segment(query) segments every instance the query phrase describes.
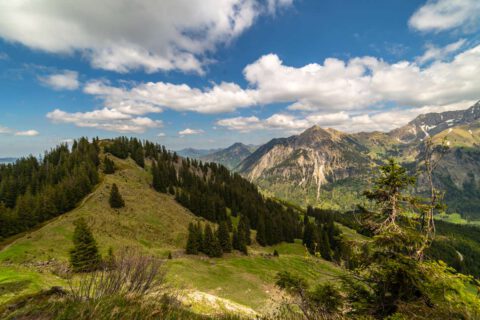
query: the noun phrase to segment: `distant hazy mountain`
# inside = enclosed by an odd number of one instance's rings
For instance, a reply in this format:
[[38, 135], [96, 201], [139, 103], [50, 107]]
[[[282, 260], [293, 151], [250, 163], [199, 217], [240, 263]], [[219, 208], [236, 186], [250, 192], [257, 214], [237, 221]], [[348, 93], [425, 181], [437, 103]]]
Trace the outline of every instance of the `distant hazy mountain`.
[[480, 150], [480, 101], [466, 110], [432, 113], [421, 115], [406, 125], [387, 133], [375, 132], [349, 134], [331, 129], [325, 129], [315, 126], [298, 135], [286, 138], [274, 139], [261, 146], [238, 165], [237, 170], [261, 187], [280, 197], [301, 203], [306, 201], [318, 205], [337, 208], [353, 207], [360, 200], [360, 192], [368, 182], [373, 168], [389, 157], [394, 157], [413, 170], [420, 161], [424, 138], [429, 135], [437, 144], [446, 136], [451, 150], [442, 161], [435, 177], [437, 184], [447, 191], [446, 198], [451, 210], [458, 211], [464, 215], [480, 217]]
[[6, 157], [4, 158], [0, 158], [0, 164], [11, 163], [15, 162], [18, 159], [16, 158], [10, 157]]
[[218, 151], [222, 149], [218, 148], [214, 149], [200, 149], [190, 148], [187, 148], [176, 151], [179, 156], [193, 158], [199, 159], [201, 157]]
[[200, 159], [206, 161], [219, 163], [225, 166], [230, 169], [234, 169], [242, 161], [247, 157], [251, 155], [256, 148], [256, 146], [248, 145], [241, 143], [236, 143], [224, 149], [221, 149], [215, 152], [201, 156]]

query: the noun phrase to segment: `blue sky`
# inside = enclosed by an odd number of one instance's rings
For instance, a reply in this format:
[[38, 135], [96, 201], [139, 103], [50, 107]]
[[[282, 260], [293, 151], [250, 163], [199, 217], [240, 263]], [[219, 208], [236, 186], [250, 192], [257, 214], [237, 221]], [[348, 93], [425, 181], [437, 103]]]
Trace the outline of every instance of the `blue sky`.
[[480, 3], [475, 0], [388, 0], [384, 1], [330, 0], [208, 0], [203, 1], [167, 0], [155, 3], [147, 0], [115, 0], [74, 2], [54, 0], [6, 2], [0, 4], [0, 157], [38, 154], [56, 144], [81, 136], [111, 137], [121, 135], [135, 136], [159, 142], [174, 150], [186, 147], [205, 148], [225, 147], [237, 141], [256, 144], [263, 143], [274, 137], [296, 134], [315, 124], [352, 132], [380, 130], [386, 131], [404, 124], [420, 113], [466, 108], [480, 98], [480, 50], [479, 41]]

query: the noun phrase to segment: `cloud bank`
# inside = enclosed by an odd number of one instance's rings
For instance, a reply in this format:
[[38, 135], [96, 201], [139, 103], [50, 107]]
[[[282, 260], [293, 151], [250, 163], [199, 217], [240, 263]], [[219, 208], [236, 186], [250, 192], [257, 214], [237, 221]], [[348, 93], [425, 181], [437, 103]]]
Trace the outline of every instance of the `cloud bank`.
[[[147, 129], [160, 126], [161, 122], [152, 120], [144, 115], [169, 109], [181, 112], [193, 112], [209, 114], [229, 113], [239, 109], [279, 103], [288, 104], [287, 110], [283, 113], [261, 121], [255, 117], [233, 117], [217, 124], [244, 132], [247, 124], [254, 128], [275, 127], [289, 129], [298, 128], [315, 123], [328, 123], [328, 119], [336, 115], [350, 122], [347, 130], [387, 130], [405, 123], [425, 107], [439, 111], [452, 106], [459, 108], [460, 103], [478, 100], [480, 89], [480, 45], [458, 52], [466, 43], [461, 40], [442, 48], [428, 47], [425, 54], [413, 61], [399, 61], [395, 63], [388, 63], [379, 58], [366, 56], [342, 60], [335, 58], [327, 58], [321, 63], [313, 63], [300, 67], [287, 66], [276, 54], [265, 55], [243, 69], [243, 74], [248, 84], [246, 89], [235, 83], [224, 82], [204, 88], [193, 88], [186, 84], [175, 84], [163, 82], [151, 82], [135, 84], [128, 87], [117, 87], [101, 81], [91, 81], [84, 86], [84, 92], [103, 101], [104, 109], [80, 113], [70, 113], [57, 109], [46, 116], [56, 122], [74, 123], [82, 127], [91, 127], [120, 132], [142, 132]], [[342, 128], [340, 124], [335, 124], [336, 128]]]
[[70, 54], [78, 52], [88, 59], [93, 67], [120, 72], [126, 72], [136, 69], [142, 69], [149, 73], [165, 70], [178, 70], [202, 73], [204, 64], [209, 61], [208, 55], [221, 45], [227, 44], [252, 26], [256, 19], [263, 14], [272, 14], [280, 8], [291, 4], [292, 0], [204, 0], [200, 1], [184, 0], [164, 0], [160, 1], [140, 0], [110, 0], [96, 1], [92, 0], [76, 1], [52, 0], [38, 1], [33, 0], [3, 1], [0, 7], [0, 37], [10, 41], [20, 43], [30, 48], [58, 54]]

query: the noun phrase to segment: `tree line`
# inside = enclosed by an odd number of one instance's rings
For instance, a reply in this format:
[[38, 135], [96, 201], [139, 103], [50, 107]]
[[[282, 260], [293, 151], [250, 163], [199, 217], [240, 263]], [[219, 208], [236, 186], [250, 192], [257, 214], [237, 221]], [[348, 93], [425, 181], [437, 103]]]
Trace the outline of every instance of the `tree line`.
[[195, 159], [181, 158], [174, 152], [168, 151], [164, 146], [147, 141], [143, 142], [134, 138], [118, 137], [109, 144], [104, 150], [120, 158], [132, 157], [140, 167], [145, 167], [145, 159], [151, 160], [152, 187], [160, 192], [173, 194], [178, 202], [198, 216], [206, 219], [211, 222], [220, 223], [227, 220], [229, 215], [235, 217], [239, 216], [241, 220], [248, 221], [249, 227], [258, 231], [257, 241], [262, 245], [270, 245], [284, 241], [291, 242], [296, 238], [302, 238], [302, 225], [298, 212], [270, 199], [265, 199], [254, 185], [236, 173], [232, 173], [224, 166], [214, 163], [204, 163]]
[[[346, 249], [342, 242], [341, 232], [337, 226], [335, 226], [333, 216], [330, 212], [308, 206], [304, 218], [304, 224], [303, 243], [308, 250], [313, 255], [319, 255], [324, 259], [330, 261], [334, 260], [339, 261], [344, 253], [341, 251]], [[313, 221], [309, 218], [314, 218], [314, 221]]]
[[193, 255], [203, 253], [211, 257], [222, 257], [223, 253], [229, 253], [233, 250], [237, 250], [245, 254], [248, 254], [247, 245], [251, 244], [251, 237], [249, 224], [246, 217], [242, 217], [239, 222], [237, 227], [233, 226], [230, 217], [225, 220], [220, 222], [217, 229], [213, 230], [210, 224], [207, 223], [203, 228], [199, 222], [196, 224], [190, 223], [188, 237], [185, 252]]
[[99, 178], [97, 168], [100, 162], [98, 154], [100, 149], [97, 138], [90, 142], [86, 137], [74, 141], [70, 150], [67, 144], [62, 144], [45, 153], [42, 157], [38, 158], [33, 156], [26, 157], [19, 159], [14, 163], [0, 165], [0, 240], [29, 229], [39, 224], [74, 208], [80, 200], [88, 194], [98, 182]]

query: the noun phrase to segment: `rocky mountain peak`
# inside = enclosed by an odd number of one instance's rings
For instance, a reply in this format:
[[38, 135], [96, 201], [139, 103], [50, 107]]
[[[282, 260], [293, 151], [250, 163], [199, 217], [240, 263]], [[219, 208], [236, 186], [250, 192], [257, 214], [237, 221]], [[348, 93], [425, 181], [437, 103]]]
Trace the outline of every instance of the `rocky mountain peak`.
[[428, 136], [432, 136], [444, 130], [454, 126], [468, 124], [480, 119], [480, 100], [471, 107], [465, 110], [448, 111], [439, 113], [429, 113], [420, 115], [406, 125], [400, 128], [391, 131], [389, 135], [395, 138], [399, 142], [404, 143], [408, 143], [421, 140]]
[[317, 125], [315, 125], [295, 137], [295, 142], [300, 145], [311, 146], [322, 142], [339, 140], [343, 135], [342, 133], [336, 130], [329, 128], [325, 129]]

